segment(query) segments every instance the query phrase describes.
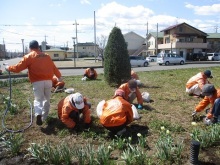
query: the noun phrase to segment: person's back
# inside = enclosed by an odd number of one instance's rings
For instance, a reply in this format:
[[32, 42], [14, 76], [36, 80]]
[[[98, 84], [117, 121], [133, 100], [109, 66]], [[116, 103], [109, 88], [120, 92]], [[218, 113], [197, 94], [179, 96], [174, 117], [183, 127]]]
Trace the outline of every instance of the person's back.
[[103, 111], [101, 116], [100, 119], [100, 123], [105, 126], [108, 127], [117, 126], [121, 125], [127, 121], [127, 123], [129, 123], [133, 120], [132, 115], [133, 117], [133, 113], [131, 108], [131, 104], [125, 100], [121, 97], [116, 97], [113, 99], [109, 99], [111, 100], [106, 101], [103, 107]]

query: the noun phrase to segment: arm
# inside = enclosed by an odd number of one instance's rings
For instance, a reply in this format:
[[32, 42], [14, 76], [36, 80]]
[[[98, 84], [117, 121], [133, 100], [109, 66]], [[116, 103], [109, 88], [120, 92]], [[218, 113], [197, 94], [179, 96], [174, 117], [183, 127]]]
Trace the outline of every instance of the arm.
[[69, 128], [74, 128], [76, 124], [73, 120], [73, 119], [70, 118], [69, 115], [72, 110], [73, 112], [73, 110], [69, 108], [70, 107], [64, 105], [62, 108], [62, 113], [61, 118], [60, 118], [63, 123]]
[[12, 72], [18, 73], [22, 71], [23, 70], [27, 69], [28, 67], [27, 56], [23, 56], [25, 57], [17, 64], [12, 66], [9, 66], [8, 70]]
[[200, 101], [198, 105], [197, 105], [195, 109], [197, 111], [195, 112], [200, 112], [205, 109], [205, 107], [209, 105], [210, 102], [208, 97], [206, 97], [201, 101]]

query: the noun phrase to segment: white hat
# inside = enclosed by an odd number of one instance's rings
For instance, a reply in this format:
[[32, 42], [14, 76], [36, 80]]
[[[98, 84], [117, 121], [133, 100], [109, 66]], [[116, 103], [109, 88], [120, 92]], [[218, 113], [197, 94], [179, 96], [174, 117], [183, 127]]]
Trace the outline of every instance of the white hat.
[[74, 104], [77, 109], [81, 109], [84, 108], [84, 101], [83, 96], [79, 93], [74, 93], [76, 94], [71, 94], [70, 97], [70, 101]]

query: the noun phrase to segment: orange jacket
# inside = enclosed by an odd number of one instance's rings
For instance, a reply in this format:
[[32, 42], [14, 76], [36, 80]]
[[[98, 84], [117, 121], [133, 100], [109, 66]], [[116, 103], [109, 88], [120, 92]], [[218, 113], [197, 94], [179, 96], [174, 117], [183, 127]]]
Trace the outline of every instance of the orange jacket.
[[202, 88], [205, 84], [210, 83], [207, 79], [207, 76], [202, 72], [199, 73], [190, 78], [186, 84], [186, 88], [190, 89], [188, 88], [190, 88], [196, 84], [198, 84], [201, 90]]
[[131, 78], [134, 79], [139, 80], [139, 78], [137, 74], [132, 70], [131, 71]]
[[[91, 72], [90, 68], [88, 68], [86, 69], [84, 74], [85, 74], [89, 77], [91, 77], [90, 72]], [[95, 78], [96, 79], [98, 75], [97, 74], [96, 70], [94, 68], [94, 72]]]
[[52, 87], [56, 88], [57, 86], [64, 87], [65, 83], [66, 82], [62, 81], [59, 82], [57, 77], [55, 76], [53, 76], [52, 83]]
[[52, 80], [54, 74], [59, 78], [61, 77], [61, 73], [60, 72], [57, 68], [54, 63], [51, 59], [49, 55], [41, 52], [39, 50], [35, 49], [36, 50], [32, 50], [29, 54], [25, 55], [21, 61], [17, 64], [12, 66], [9, 66], [9, 71], [15, 72], [18, 73], [23, 70], [28, 69], [28, 75], [31, 82], [33, 82], [45, 80]]
[[[123, 83], [125, 84], [122, 84], [119, 88], [123, 90], [125, 93], [125, 98], [128, 102], [129, 100], [129, 94], [131, 93], [129, 87], [128, 88], [128, 83]], [[138, 87], [136, 89], [136, 94], [138, 103], [142, 105], [143, 103], [143, 99]]]
[[203, 100], [200, 101], [198, 105], [197, 105], [195, 109], [197, 111], [195, 112], [200, 112], [205, 109], [205, 107], [209, 105], [210, 103], [211, 105], [210, 110], [208, 114], [207, 115], [208, 118], [212, 118], [213, 117], [212, 113], [211, 115], [212, 109], [214, 105], [215, 100], [218, 98], [220, 98], [220, 89], [216, 89], [218, 90], [213, 94], [211, 98], [210, 98], [206, 96], [205, 96]]
[[[75, 111], [79, 112], [78, 111], [78, 110], [70, 101], [70, 96], [67, 96], [67, 97], [61, 100], [58, 104], [58, 116], [61, 121], [69, 128], [74, 128], [76, 124], [69, 116], [70, 112]], [[89, 123], [91, 122], [91, 118], [90, 114], [91, 114], [89, 107], [86, 103], [86, 99], [84, 97], [84, 101], [85, 105], [82, 112], [83, 114], [84, 123]]]
[[132, 105], [121, 97], [119, 96], [112, 99], [106, 101], [103, 107], [103, 111], [101, 116], [100, 117], [100, 122], [103, 126], [110, 127], [119, 126], [124, 124], [124, 123], [128, 124], [132, 122], [133, 120], [133, 112], [131, 106]]

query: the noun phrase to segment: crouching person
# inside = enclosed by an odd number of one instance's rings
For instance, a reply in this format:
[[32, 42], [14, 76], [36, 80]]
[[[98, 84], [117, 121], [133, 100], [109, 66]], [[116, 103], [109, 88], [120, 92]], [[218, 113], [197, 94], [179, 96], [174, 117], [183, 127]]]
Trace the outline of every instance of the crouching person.
[[117, 89], [113, 98], [105, 102], [104, 103], [101, 109], [101, 113], [99, 117], [100, 119], [100, 123], [107, 129], [112, 133], [115, 135], [121, 136], [122, 134], [126, 132], [126, 126], [132, 122], [133, 120], [133, 114], [131, 106], [131, 104], [124, 99], [124, 97], [125, 95], [123, 90], [119, 89]]
[[202, 95], [204, 95], [205, 96], [203, 100], [199, 102], [199, 103], [196, 107], [192, 114], [193, 119], [195, 117], [197, 113], [203, 111], [210, 103], [211, 105], [211, 107], [204, 120], [204, 123], [207, 125], [214, 124], [218, 122], [218, 118], [220, 114], [220, 89], [216, 89], [213, 84], [205, 84], [202, 89]]
[[84, 115], [83, 116], [84, 128], [87, 129], [89, 128], [91, 121], [91, 114], [89, 105], [87, 103], [86, 98], [85, 98], [79, 93], [74, 93], [61, 100], [58, 104], [58, 116], [61, 121], [69, 128], [71, 129], [75, 128], [78, 129], [80, 117], [80, 114]]
[[60, 92], [64, 90], [64, 87], [65, 83], [61, 78], [59, 79], [55, 76], [53, 76], [52, 82], [53, 92], [55, 93]]

